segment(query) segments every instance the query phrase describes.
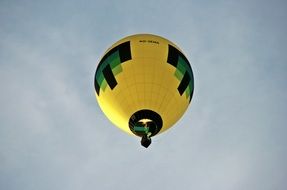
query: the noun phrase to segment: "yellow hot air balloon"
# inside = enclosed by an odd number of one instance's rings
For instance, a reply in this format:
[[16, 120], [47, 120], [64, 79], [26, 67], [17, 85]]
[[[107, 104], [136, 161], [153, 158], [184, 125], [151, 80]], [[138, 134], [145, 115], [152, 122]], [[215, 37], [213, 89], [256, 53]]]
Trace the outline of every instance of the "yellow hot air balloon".
[[179, 48], [174, 44], [168, 40], [159, 36], [148, 34], [136, 34], [122, 39], [114, 44], [106, 52], [100, 61], [96, 70], [94, 84], [96, 97], [101, 108], [104, 113], [114, 125], [126, 132], [142, 138], [141, 143], [146, 148], [151, 144], [151, 137], [161, 133], [173, 126], [179, 120], [186, 110], [191, 101], [194, 89], [194, 81], [192, 69], [187, 59]]

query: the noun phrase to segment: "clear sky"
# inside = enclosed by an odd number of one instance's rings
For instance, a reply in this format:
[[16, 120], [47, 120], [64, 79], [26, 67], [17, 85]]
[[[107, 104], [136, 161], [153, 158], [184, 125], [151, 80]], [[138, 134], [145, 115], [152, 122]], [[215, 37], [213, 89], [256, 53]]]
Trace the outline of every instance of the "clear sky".
[[[44, 0], [32, 1], [0, 0], [0, 7], [0, 190], [106, 190], [111, 189], [128, 190], [163, 189], [167, 190], [182, 189], [209, 190], [285, 190], [287, 185], [287, 127], [287, 21], [287, 3], [283, 0], [241, 0], [183, 0], [179, 1], [127, 0], [102, 1], [90, 0]], [[136, 33], [150, 33], [162, 36], [176, 43], [182, 49], [192, 65], [195, 79], [195, 91], [192, 104], [179, 122], [170, 130], [154, 138], [151, 146], [147, 149], [140, 146], [138, 138], [127, 135], [111, 124], [101, 111], [95, 99], [93, 81], [96, 66], [105, 50], [116, 41], [124, 37]]]

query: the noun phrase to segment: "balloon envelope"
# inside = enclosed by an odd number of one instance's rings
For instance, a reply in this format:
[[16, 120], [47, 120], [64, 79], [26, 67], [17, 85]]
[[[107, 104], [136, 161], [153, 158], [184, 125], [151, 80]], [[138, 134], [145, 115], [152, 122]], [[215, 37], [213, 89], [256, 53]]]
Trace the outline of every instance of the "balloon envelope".
[[174, 44], [168, 40], [159, 36], [148, 34], [136, 34], [138, 35], [129, 36], [117, 42], [108, 49], [100, 61], [97, 68], [94, 81], [96, 98], [102, 110], [112, 123], [127, 133], [143, 137], [142, 136], [146, 135], [150, 137], [163, 132], [168, 129], [179, 120], [186, 110], [191, 101], [194, 89], [194, 81], [192, 69], [187, 59], [179, 48]]

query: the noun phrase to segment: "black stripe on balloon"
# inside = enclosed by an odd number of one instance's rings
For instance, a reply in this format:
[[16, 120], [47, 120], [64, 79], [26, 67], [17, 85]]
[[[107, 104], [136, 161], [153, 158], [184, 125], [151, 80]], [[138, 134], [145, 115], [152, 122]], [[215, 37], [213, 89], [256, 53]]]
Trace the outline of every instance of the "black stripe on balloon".
[[168, 55], [167, 62], [175, 67], [177, 67], [179, 55], [179, 51], [177, 49], [170, 45], [168, 45]]
[[113, 73], [109, 64], [103, 69], [103, 74], [110, 88], [113, 89], [117, 84], [117, 82]]
[[189, 98], [189, 102], [190, 104], [194, 91], [195, 90], [192, 90]]
[[119, 54], [121, 63], [125, 62], [126, 61], [131, 60], [131, 54], [130, 43], [129, 41], [124, 43], [123, 43], [118, 46], [119, 50]]
[[107, 53], [104, 56], [101, 60], [98, 66], [99, 69], [101, 66], [108, 57], [112, 54], [117, 51], [119, 51], [120, 57], [120, 59], [121, 63], [132, 59], [131, 55], [130, 42], [131, 41], [126, 41], [128, 42], [125, 42], [117, 46], [112, 49]]
[[100, 87], [96, 79], [96, 75], [95, 74], [94, 82], [94, 86], [97, 94], [99, 95]]
[[168, 45], [168, 57], [167, 62], [175, 67], [177, 67], [179, 56], [185, 61], [190, 69], [191, 69], [190, 63], [189, 62], [185, 56], [177, 49], [171, 45]]
[[191, 80], [189, 75], [187, 71], [186, 71], [183, 77], [183, 78], [180, 83], [177, 89], [178, 89], [178, 90], [180, 94], [181, 95], [182, 95], [188, 86], [190, 82], [190, 80]]

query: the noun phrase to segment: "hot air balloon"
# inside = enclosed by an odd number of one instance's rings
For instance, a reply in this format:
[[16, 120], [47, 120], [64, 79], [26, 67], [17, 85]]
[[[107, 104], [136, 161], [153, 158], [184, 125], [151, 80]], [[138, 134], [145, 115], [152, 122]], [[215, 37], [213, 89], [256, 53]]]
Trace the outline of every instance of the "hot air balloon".
[[141, 144], [147, 148], [151, 143], [151, 137], [159, 134], [165, 131], [174, 125], [182, 116], [191, 102], [194, 89], [194, 79], [192, 69], [189, 62], [180, 49], [173, 43], [162, 37], [150, 34], [137, 34], [121, 39], [109, 48], [101, 59], [97, 67], [94, 80], [95, 94], [100, 107], [109, 120], [116, 126], [127, 133], [141, 137]]

